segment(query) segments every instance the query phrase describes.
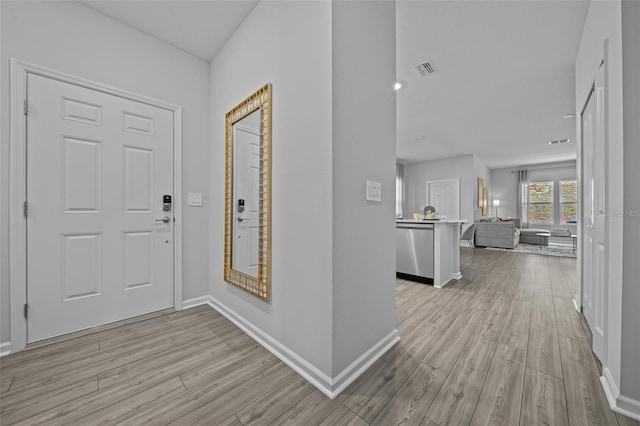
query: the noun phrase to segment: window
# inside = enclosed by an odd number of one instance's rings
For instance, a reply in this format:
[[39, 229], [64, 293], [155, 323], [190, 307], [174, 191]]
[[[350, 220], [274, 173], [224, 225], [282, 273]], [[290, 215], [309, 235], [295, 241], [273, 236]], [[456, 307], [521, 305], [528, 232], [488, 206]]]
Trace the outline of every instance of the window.
[[529, 213], [530, 223], [539, 224], [554, 224], [554, 181], [548, 181], [546, 182], [533, 182], [529, 183]]
[[559, 182], [560, 188], [560, 215], [561, 223], [577, 223], [577, 180], [566, 180]]
[[404, 166], [397, 163], [396, 172], [396, 218], [403, 218], [404, 191]]
[[403, 202], [402, 198], [403, 188], [403, 183], [401, 177], [397, 176], [396, 179], [396, 217], [400, 219], [403, 215], [403, 211], [402, 206]]

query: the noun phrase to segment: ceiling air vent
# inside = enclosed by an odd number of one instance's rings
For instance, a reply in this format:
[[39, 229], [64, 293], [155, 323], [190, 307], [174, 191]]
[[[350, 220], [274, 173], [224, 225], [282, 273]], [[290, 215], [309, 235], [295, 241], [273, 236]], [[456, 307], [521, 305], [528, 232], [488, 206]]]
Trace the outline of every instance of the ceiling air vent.
[[428, 61], [424, 61], [424, 62], [418, 64], [414, 66], [414, 68], [419, 75], [424, 78], [429, 76], [435, 73], [437, 71], [436, 70], [432, 62]]

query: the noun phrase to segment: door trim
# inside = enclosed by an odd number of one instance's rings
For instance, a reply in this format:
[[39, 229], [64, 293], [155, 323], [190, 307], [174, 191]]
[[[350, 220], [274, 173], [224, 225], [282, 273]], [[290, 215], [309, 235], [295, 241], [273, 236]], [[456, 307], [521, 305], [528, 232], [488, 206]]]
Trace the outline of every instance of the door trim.
[[[583, 142], [582, 115], [586, 107], [592, 92], [595, 86], [596, 76], [601, 66], [604, 66], [604, 79], [605, 99], [604, 136], [608, 139], [608, 39], [603, 39], [603, 48], [594, 67], [590, 78], [586, 87], [583, 88], [582, 93], [579, 98], [580, 102], [576, 103], [576, 131], [577, 147], [576, 178], [579, 182], [578, 189], [578, 218], [582, 220], [584, 203], [582, 187], [583, 187]], [[577, 245], [576, 249], [577, 265], [577, 277], [578, 283], [574, 300], [574, 306], [578, 312], [582, 312], [583, 282], [582, 269], [583, 271], [583, 258], [582, 254], [584, 249], [582, 242], [582, 236], [584, 232], [584, 221], [579, 219], [577, 230]], [[604, 175], [608, 176], [609, 171], [608, 156], [608, 143], [605, 146], [605, 156]], [[608, 264], [609, 246], [605, 247], [605, 276], [608, 277]], [[605, 216], [605, 235], [608, 235], [609, 229], [609, 221]], [[605, 205], [608, 205], [608, 194], [605, 192]]]
[[174, 177], [173, 183], [174, 199], [174, 275], [173, 279], [174, 293], [174, 308], [178, 310], [182, 309], [182, 129], [182, 107], [167, 103], [37, 65], [11, 58], [10, 63], [10, 150], [9, 245], [10, 308], [11, 353], [22, 350], [27, 346], [27, 322], [22, 312], [27, 300], [27, 263], [26, 248], [27, 230], [23, 210], [23, 203], [26, 199], [26, 137], [27, 119], [22, 105], [26, 97], [27, 81], [28, 74], [36, 75], [94, 90], [167, 110], [173, 113], [174, 135], [173, 167]]
[[[604, 199], [605, 210], [609, 204], [609, 193], [607, 185], [609, 173], [609, 126], [608, 99], [609, 95], [608, 78], [608, 39], [604, 39], [602, 50], [595, 65], [587, 85], [583, 90], [579, 104], [577, 131], [578, 144], [577, 161], [577, 175], [580, 180], [578, 200], [579, 214], [577, 257], [577, 274], [578, 282], [574, 304], [579, 313], [583, 311], [584, 277], [583, 271], [584, 265], [583, 246], [584, 222], [583, 218], [584, 212], [583, 182], [584, 170], [583, 158], [584, 142], [582, 116], [591, 97], [595, 97], [597, 74], [601, 67], [603, 72], [604, 98], [603, 124], [604, 142], [604, 164], [603, 175], [605, 179], [604, 186], [605, 190]], [[609, 313], [609, 300], [608, 287], [605, 285], [603, 294], [602, 307], [604, 311], [602, 315], [605, 335], [602, 344], [602, 353], [597, 355], [604, 368], [608, 367], [609, 349], [609, 342], [610, 338], [608, 329], [610, 320]], [[609, 258], [610, 250], [608, 238], [610, 226], [610, 222], [606, 214], [604, 220], [604, 230], [605, 240], [603, 273], [606, 281], [609, 276]]]

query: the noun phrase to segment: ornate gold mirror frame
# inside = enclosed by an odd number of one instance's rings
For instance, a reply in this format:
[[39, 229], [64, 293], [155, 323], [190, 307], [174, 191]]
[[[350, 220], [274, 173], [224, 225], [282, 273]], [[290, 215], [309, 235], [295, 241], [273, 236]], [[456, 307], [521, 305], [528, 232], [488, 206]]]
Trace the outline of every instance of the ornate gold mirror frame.
[[[271, 231], [271, 113], [272, 86], [268, 83], [227, 113], [225, 122], [226, 126], [225, 191], [225, 233], [224, 276], [225, 280], [264, 300], [268, 300], [270, 296], [270, 267], [271, 251], [270, 247]], [[259, 133], [260, 141], [258, 183], [259, 191], [258, 222], [259, 226], [258, 235], [258, 266], [257, 277], [233, 269], [233, 245], [234, 237], [233, 233], [234, 201], [234, 173], [233, 168], [234, 160], [233, 125], [258, 110], [260, 111], [260, 129]]]

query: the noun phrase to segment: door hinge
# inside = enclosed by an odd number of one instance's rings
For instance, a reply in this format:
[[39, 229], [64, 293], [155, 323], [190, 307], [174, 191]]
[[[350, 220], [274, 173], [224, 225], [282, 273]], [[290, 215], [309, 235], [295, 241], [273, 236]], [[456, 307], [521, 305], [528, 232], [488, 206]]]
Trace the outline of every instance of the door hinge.
[[26, 302], [24, 305], [24, 318], [27, 319], [28, 319], [28, 312], [29, 306]]
[[28, 101], [29, 100], [25, 99], [23, 104], [24, 114], [24, 115], [28, 115]]
[[25, 218], [27, 218], [29, 213], [29, 209], [30, 207], [28, 201], [25, 201], [23, 205], [23, 213]]

